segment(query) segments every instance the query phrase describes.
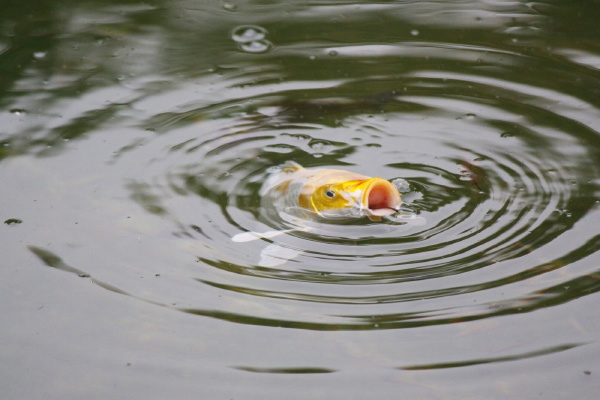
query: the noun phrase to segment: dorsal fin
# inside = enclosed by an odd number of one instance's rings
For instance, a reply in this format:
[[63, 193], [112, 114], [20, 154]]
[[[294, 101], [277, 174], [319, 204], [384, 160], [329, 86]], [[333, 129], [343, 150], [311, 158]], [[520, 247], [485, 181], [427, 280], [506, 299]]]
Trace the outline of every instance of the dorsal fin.
[[287, 160], [289, 161], [287, 161], [281, 165], [281, 171], [285, 173], [290, 173], [303, 169], [303, 167], [299, 164], [293, 161]]

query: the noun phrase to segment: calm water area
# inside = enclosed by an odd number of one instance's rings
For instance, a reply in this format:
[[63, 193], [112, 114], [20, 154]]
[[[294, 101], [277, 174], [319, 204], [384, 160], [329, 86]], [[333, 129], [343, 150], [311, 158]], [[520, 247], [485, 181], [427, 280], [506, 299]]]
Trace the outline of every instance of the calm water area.
[[[600, 1], [346, 1], [268, 0], [30, 1], [3, 0], [0, 9], [0, 399], [325, 399], [329, 400], [402, 399], [487, 400], [491, 399], [600, 400]], [[403, 183], [404, 219], [328, 221], [291, 221], [261, 202], [260, 188], [272, 169], [289, 160], [306, 167], [337, 168]], [[231, 240], [244, 232], [256, 232], [256, 241]]]

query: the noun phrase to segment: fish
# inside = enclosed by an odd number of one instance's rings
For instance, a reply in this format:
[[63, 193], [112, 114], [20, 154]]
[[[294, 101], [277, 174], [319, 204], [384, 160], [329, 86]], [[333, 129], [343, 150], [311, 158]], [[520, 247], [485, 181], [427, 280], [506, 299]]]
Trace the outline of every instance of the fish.
[[[309, 232], [319, 228], [318, 222], [330, 219], [338, 220], [342, 219], [367, 218], [377, 223], [384, 218], [400, 212], [402, 201], [401, 194], [394, 184], [382, 178], [374, 178], [343, 170], [316, 168], [305, 168], [293, 161], [288, 161], [273, 169], [259, 191], [262, 210], [267, 213], [274, 213], [281, 217], [285, 215], [287, 221], [296, 227], [290, 229], [274, 230], [262, 232], [248, 231], [234, 235], [231, 240], [238, 243], [265, 239], [271, 243], [261, 250], [258, 265], [262, 267], [273, 267], [281, 265], [305, 252], [296, 248], [279, 244], [272, 240], [276, 237], [294, 232]], [[401, 213], [400, 218], [405, 221], [405, 217], [414, 218], [414, 213]]]
[[325, 219], [356, 218], [366, 217], [375, 222], [379, 222], [384, 217], [398, 212], [402, 203], [401, 194], [391, 182], [379, 177], [370, 177], [345, 170], [316, 168], [305, 168], [293, 161], [287, 161], [271, 174], [262, 186], [260, 193], [263, 200], [263, 207], [271, 207], [278, 211], [307, 218], [314, 217]]

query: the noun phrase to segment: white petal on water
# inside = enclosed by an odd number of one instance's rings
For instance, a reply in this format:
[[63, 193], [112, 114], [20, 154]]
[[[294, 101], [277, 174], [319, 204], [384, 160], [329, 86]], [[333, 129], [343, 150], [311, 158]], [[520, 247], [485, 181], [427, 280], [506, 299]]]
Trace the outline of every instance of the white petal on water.
[[276, 231], [257, 232], [251, 231], [240, 233], [235, 235], [230, 239], [234, 242], [247, 242], [265, 238], [267, 239], [279, 236], [280, 235], [285, 234], [296, 231], [305, 231], [309, 228], [298, 228], [296, 229], [292, 229]]
[[247, 242], [256, 240], [264, 238], [271, 238], [294, 231], [293, 228], [292, 230], [272, 231], [262, 232], [264, 233], [250, 231], [237, 234], [232, 237], [232, 241], [237, 242]]
[[301, 250], [285, 247], [275, 244], [270, 244], [261, 251], [261, 256], [258, 265], [262, 267], [275, 267], [283, 264], [301, 254], [303, 252]]
[[231, 239], [234, 242], [247, 242], [259, 239], [262, 237], [260, 233], [258, 233], [250, 231], [251, 232], [245, 232], [234, 235]]
[[263, 238], [271, 238], [284, 234], [294, 231], [294, 229], [289, 229], [291, 230], [273, 231], [268, 231], [261, 234]]

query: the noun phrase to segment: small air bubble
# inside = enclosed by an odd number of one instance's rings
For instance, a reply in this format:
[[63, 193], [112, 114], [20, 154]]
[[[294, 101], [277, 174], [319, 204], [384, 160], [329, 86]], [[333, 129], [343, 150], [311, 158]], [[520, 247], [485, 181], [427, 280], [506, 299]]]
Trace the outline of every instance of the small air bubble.
[[11, 109], [10, 112], [15, 115], [24, 115], [28, 112], [26, 110], [20, 109]]
[[245, 51], [251, 53], [262, 53], [268, 51], [272, 46], [272, 45], [269, 41], [265, 40], [261, 40], [257, 41], [253, 41], [248, 43], [242, 43], [240, 44], [240, 48]]
[[338, 52], [334, 50], [332, 50], [328, 52], [329, 56], [334, 57], [336, 57], [338, 54]]
[[509, 132], [504, 132], [499, 135], [503, 138], [507, 138], [515, 136], [511, 133]]
[[391, 181], [391, 182], [397, 190], [401, 193], [405, 193], [410, 192], [410, 184], [405, 180], [401, 178], [398, 178]]
[[223, 3], [223, 8], [228, 11], [234, 11], [238, 8], [237, 4], [230, 2], [227, 2]]
[[311, 61], [316, 60], [317, 57], [313, 55], [312, 55], [310, 56], [309, 57], [309, 58]]
[[239, 43], [250, 43], [255, 41], [259, 41], [265, 38], [267, 32], [265, 28], [259, 26], [253, 25], [243, 25], [243, 26], [236, 27], [232, 33], [232, 39]]
[[418, 36], [420, 34], [419, 30], [415, 29], [414, 29], [410, 31], [410, 34], [413, 36]]
[[33, 55], [35, 59], [42, 59], [46, 57], [47, 53], [43, 51], [34, 52], [34, 54]]

